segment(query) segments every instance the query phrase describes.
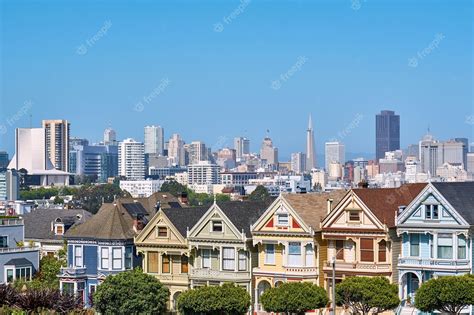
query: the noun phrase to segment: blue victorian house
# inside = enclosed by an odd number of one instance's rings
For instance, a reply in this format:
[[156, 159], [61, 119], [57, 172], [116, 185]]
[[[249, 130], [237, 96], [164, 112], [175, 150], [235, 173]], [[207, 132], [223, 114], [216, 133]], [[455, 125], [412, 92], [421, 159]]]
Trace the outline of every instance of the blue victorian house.
[[472, 272], [473, 250], [472, 246], [473, 242], [472, 228], [474, 227], [474, 182], [435, 182], [427, 184], [422, 191], [406, 208], [400, 207], [397, 219], [397, 233], [401, 238], [401, 250], [398, 262], [399, 296], [402, 300], [413, 301], [417, 290], [422, 283], [432, 278], [450, 275], [460, 275]]

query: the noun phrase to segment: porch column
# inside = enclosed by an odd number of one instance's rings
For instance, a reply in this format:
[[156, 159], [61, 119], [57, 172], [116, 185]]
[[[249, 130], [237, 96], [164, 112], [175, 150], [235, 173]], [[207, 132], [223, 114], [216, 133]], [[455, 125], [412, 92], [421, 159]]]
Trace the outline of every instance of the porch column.
[[254, 311], [259, 311], [258, 308], [258, 302], [259, 298], [258, 293], [258, 286], [256, 283], [254, 291], [255, 296], [254, 294]]
[[239, 269], [238, 268], [239, 258], [238, 253], [238, 249], [235, 245], [234, 247], [234, 262], [235, 260], [234, 271], [237, 272], [238, 272]]

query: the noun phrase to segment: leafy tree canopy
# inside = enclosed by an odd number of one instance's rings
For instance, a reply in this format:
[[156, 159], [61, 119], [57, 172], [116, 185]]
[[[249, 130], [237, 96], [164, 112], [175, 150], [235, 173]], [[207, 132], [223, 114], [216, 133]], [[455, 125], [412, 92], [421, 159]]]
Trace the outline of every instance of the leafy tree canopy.
[[398, 297], [398, 289], [395, 284], [391, 284], [387, 278], [383, 277], [350, 277], [345, 279], [336, 286], [336, 297], [339, 305], [343, 305], [351, 309], [353, 313], [364, 314], [364, 315], [370, 313], [377, 314], [395, 308], [399, 305], [400, 301]]
[[264, 186], [260, 185], [258, 186], [257, 186], [255, 190], [250, 194], [248, 199], [252, 201], [267, 201], [271, 198], [269, 194], [267, 189]]
[[306, 282], [287, 282], [289, 283], [284, 283], [277, 287], [266, 290], [262, 295], [260, 299], [263, 306], [266, 311], [275, 312], [284, 312], [290, 314], [292, 313], [303, 314], [307, 311], [318, 309], [326, 306], [328, 302], [328, 297], [326, 291], [322, 288], [312, 283]]
[[474, 275], [465, 275], [463, 276], [447, 276], [436, 279], [432, 279], [422, 284], [420, 288], [417, 291], [415, 298], [415, 307], [424, 312], [431, 312], [438, 311], [442, 313], [455, 314], [459, 314], [467, 305], [474, 305]]
[[[210, 205], [214, 200], [214, 196], [210, 194], [202, 193], [198, 193], [175, 181], [166, 181], [161, 187], [161, 191], [171, 193], [174, 197], [179, 197], [183, 192], [187, 194], [188, 201], [189, 205], [194, 206], [203, 206]], [[217, 194], [216, 199], [219, 202], [226, 201], [230, 201], [230, 196], [223, 194]]]
[[165, 287], [154, 277], [143, 273], [139, 268], [135, 270], [123, 272], [112, 276], [108, 276], [102, 284], [97, 287], [97, 291], [93, 296], [94, 305], [97, 311], [103, 314], [160, 314], [164, 312], [169, 296], [169, 290]]

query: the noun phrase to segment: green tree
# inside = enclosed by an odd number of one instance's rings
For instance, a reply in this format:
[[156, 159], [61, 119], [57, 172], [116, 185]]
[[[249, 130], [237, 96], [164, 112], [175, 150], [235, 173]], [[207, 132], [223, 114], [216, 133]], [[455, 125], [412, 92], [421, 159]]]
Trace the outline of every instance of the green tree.
[[99, 210], [103, 202], [109, 203], [114, 201], [115, 198], [124, 197], [130, 197], [129, 193], [112, 184], [104, 184], [102, 185], [85, 185], [80, 188], [74, 195], [74, 199], [78, 201], [82, 208], [94, 214]]
[[366, 315], [370, 312], [373, 314], [377, 314], [395, 308], [399, 305], [400, 301], [398, 297], [398, 288], [395, 284], [391, 284], [387, 278], [383, 277], [350, 277], [345, 279], [336, 286], [336, 297], [339, 305], [343, 305], [351, 309], [353, 313]]
[[243, 288], [231, 283], [226, 283], [221, 286], [208, 286], [186, 291], [179, 295], [177, 302], [178, 308], [184, 315], [203, 314], [245, 314], [249, 309], [251, 301], [248, 292]]
[[169, 296], [169, 290], [160, 283], [155, 277], [145, 274], [140, 269], [136, 269], [131, 271], [122, 272], [116, 275], [108, 276], [102, 284], [98, 287], [96, 292], [93, 296], [94, 306], [99, 313], [106, 314], [160, 314], [164, 312]]
[[442, 313], [446, 313], [456, 315], [460, 313], [464, 308], [470, 305], [474, 305], [474, 275], [465, 275], [463, 276], [451, 276], [441, 277], [437, 279], [432, 279], [422, 284], [420, 288], [417, 291], [415, 298], [415, 307], [424, 312], [431, 312], [438, 311]]
[[328, 302], [328, 297], [326, 291], [322, 288], [312, 283], [306, 282], [287, 282], [289, 283], [284, 283], [277, 287], [266, 290], [262, 295], [260, 299], [263, 306], [266, 311], [275, 312], [283, 312], [289, 314], [295, 313], [298, 314], [303, 314], [307, 311], [318, 309], [326, 306]]
[[64, 204], [64, 199], [60, 198], [62, 197], [56, 196], [54, 199], [54, 204]]
[[167, 181], [162, 184], [160, 191], [163, 192], [167, 192], [172, 194], [173, 196], [178, 197], [179, 197], [182, 192], [186, 192], [188, 191], [187, 187], [181, 184], [176, 181], [172, 180], [173, 181]]
[[264, 186], [260, 185], [258, 186], [257, 186], [255, 190], [250, 194], [248, 199], [252, 201], [267, 201], [271, 198], [269, 194], [267, 189]]

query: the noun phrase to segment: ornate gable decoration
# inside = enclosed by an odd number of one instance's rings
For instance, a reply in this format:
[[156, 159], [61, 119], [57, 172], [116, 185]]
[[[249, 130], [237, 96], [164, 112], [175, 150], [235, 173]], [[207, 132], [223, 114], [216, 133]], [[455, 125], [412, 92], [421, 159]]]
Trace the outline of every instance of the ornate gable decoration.
[[137, 246], [148, 244], [169, 243], [176, 243], [176, 239], [180, 244], [186, 244], [186, 240], [176, 228], [163, 211], [158, 211], [151, 220], [140, 233], [136, 236], [134, 241]]

